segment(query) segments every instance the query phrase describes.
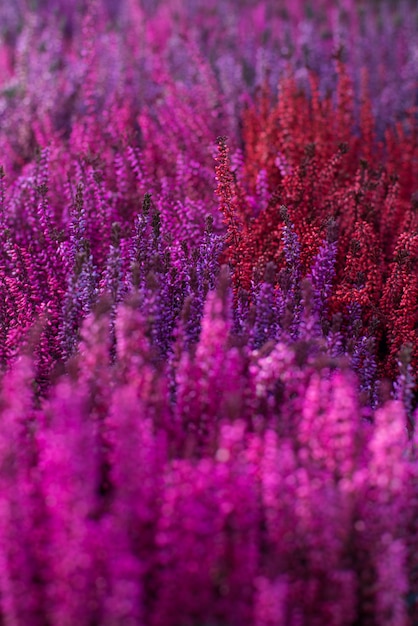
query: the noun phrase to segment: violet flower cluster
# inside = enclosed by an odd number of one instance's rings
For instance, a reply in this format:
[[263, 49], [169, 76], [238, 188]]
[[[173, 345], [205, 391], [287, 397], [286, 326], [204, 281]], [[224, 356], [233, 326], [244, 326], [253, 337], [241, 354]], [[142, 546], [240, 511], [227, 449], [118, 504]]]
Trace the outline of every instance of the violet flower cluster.
[[411, 626], [418, 624], [418, 432], [415, 426], [418, 401], [418, 247], [417, 8], [414, 2], [331, 1], [205, 1], [21, 0], [0, 7], [0, 621], [8, 626]]

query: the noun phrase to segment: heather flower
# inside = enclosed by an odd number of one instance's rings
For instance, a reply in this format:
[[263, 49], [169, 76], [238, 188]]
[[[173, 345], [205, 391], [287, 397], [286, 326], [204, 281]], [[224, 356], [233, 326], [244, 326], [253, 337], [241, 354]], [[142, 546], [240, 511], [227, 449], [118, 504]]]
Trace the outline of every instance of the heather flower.
[[37, 436], [40, 456], [39, 469], [46, 511], [43, 522], [48, 539], [44, 549], [47, 609], [45, 617], [56, 624], [87, 623], [93, 616], [95, 579], [97, 575], [91, 537], [96, 532], [94, 519], [98, 504], [96, 495], [99, 484], [98, 443], [94, 421], [86, 419], [88, 412], [85, 390], [68, 381], [57, 386], [53, 397], [45, 408], [44, 426]]
[[279, 323], [283, 314], [278, 305], [278, 300], [277, 291], [274, 285], [275, 282], [274, 277], [275, 270], [274, 266], [271, 262], [266, 269], [264, 282], [256, 285], [255, 308], [255, 317], [254, 326], [252, 330], [253, 337], [252, 342], [254, 348], [258, 349], [270, 340], [274, 340], [278, 337]]
[[413, 2], [316, 2], [230, 1], [74, 0], [21, 2], [0, 6], [0, 419], [0, 623], [19, 625], [101, 624], [220, 626], [415, 624], [417, 612], [417, 371], [417, 231], [416, 8]]
[[335, 267], [337, 252], [337, 241], [334, 237], [333, 229], [335, 225], [331, 222], [328, 226], [329, 230], [329, 235], [326, 241], [322, 245], [312, 265], [309, 276], [314, 292], [315, 309], [318, 316], [322, 317], [326, 310], [324, 311], [332, 291], [333, 281], [335, 274]]
[[0, 443], [1, 519], [1, 564], [0, 585], [2, 598], [1, 611], [11, 623], [42, 623], [36, 617], [43, 609], [43, 591], [40, 586], [31, 585], [33, 578], [38, 575], [42, 580], [44, 565], [41, 544], [45, 529], [41, 530], [36, 526], [36, 519], [42, 513], [43, 507], [39, 492], [39, 475], [35, 464], [36, 450], [33, 439], [34, 413], [32, 407], [32, 395], [30, 385], [34, 374], [30, 358], [26, 355], [20, 357], [15, 363], [13, 368], [2, 380], [1, 410], [2, 430]]

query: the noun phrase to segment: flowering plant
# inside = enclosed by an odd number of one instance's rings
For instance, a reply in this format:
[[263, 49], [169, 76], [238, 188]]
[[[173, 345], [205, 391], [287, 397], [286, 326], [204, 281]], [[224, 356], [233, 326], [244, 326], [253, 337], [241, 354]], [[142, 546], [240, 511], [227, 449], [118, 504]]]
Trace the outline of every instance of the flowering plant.
[[0, 421], [0, 622], [12, 626], [291, 626], [418, 625], [418, 473], [416, 420], [418, 391], [418, 228], [417, 217], [418, 137], [416, 104], [417, 8], [413, 2], [315, 2], [234, 2], [103, 0], [60, 2], [23, 0], [0, 8]]

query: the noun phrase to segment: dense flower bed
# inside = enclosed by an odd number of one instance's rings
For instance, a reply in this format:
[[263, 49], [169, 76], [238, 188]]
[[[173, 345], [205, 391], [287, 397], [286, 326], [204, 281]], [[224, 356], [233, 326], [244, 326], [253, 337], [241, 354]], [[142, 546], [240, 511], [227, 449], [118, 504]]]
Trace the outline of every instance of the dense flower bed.
[[411, 626], [418, 624], [418, 473], [416, 420], [418, 400], [418, 136], [417, 116], [418, 12], [414, 2], [239, 1], [21, 1], [0, 6], [0, 623], [9, 626]]

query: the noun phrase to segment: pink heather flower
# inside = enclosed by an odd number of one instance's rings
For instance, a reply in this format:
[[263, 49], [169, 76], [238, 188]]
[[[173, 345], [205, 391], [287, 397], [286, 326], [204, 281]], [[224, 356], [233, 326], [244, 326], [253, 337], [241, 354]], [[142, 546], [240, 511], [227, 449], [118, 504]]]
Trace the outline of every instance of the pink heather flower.
[[288, 619], [288, 614], [286, 608], [286, 597], [288, 590], [288, 581], [284, 578], [279, 578], [273, 581], [261, 576], [255, 580], [256, 590], [254, 626], [286, 626], [289, 624]]
[[39, 466], [42, 493], [45, 503], [45, 516], [43, 523], [47, 533], [44, 551], [44, 571], [47, 601], [47, 617], [54, 623], [64, 626], [76, 623], [88, 625], [94, 613], [94, 593], [96, 576], [95, 559], [91, 538], [97, 530], [96, 518], [98, 505], [97, 494], [99, 486], [99, 450], [95, 424], [89, 415], [88, 399], [84, 388], [64, 380], [57, 386], [51, 399], [45, 407], [43, 427], [37, 436], [40, 459]]

